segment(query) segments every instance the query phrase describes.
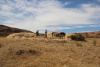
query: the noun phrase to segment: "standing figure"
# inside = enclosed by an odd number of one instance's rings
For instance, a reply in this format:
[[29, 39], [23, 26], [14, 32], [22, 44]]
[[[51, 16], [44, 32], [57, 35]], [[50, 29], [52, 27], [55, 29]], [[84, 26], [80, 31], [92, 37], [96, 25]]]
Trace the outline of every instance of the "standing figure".
[[39, 30], [37, 30], [36, 33], [36, 37], [39, 36]]
[[52, 38], [54, 36], [54, 32], [52, 32]]
[[45, 30], [44, 38], [47, 38], [47, 30]]

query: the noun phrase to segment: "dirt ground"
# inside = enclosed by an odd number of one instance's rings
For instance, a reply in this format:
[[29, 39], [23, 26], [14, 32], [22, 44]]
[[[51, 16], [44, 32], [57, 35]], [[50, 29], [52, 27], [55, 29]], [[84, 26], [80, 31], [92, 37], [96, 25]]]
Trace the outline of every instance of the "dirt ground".
[[78, 41], [73, 41], [61, 39], [49, 39], [41, 38], [25, 39], [12, 39], [4, 38], [0, 38], [0, 67], [100, 67], [100, 38], [94, 38], [96, 39], [90, 38], [86, 39], [86, 42]]

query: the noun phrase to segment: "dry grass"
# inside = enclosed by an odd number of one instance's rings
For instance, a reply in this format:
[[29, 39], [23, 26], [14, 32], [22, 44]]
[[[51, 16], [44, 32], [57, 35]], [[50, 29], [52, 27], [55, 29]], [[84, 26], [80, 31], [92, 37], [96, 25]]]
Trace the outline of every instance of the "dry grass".
[[82, 47], [83, 46], [82, 43], [78, 42], [76, 42], [76, 44], [78, 47]]
[[94, 46], [93, 40], [94, 40], [93, 38], [89, 38], [85, 40], [88, 42], [80, 42], [72, 41], [68, 41], [61, 39], [48, 39], [50, 38], [46, 39], [42, 38], [24, 39], [14, 39], [0, 38], [0, 43], [2, 43], [3, 47], [0, 48], [0, 67], [100, 67], [100, 38], [96, 38], [95, 41], [96, 39], [96, 46]]
[[94, 46], [96, 46], [97, 42], [98, 41], [94, 40], [93, 41]]

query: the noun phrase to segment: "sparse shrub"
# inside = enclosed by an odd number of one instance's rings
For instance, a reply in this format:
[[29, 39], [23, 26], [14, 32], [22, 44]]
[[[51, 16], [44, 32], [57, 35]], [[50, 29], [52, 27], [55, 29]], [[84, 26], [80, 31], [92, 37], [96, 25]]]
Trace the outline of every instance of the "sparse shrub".
[[65, 40], [61, 40], [63, 41], [59, 41], [59, 43], [67, 43], [67, 41]]
[[96, 46], [97, 42], [98, 41], [94, 40], [93, 41], [94, 46]]
[[95, 38], [95, 36], [91, 36], [88, 38]]
[[26, 51], [22, 50], [18, 50], [20, 51], [16, 52], [17, 55], [20, 55], [24, 53]]
[[0, 47], [1, 49], [2, 45], [0, 42]]
[[96, 38], [100, 38], [100, 35], [96, 35]]
[[63, 40], [63, 43], [67, 43], [67, 41], [65, 40]]
[[88, 34], [89, 33], [85, 33], [87, 39], [89, 37]]
[[27, 54], [37, 55], [41, 54], [37, 51], [35, 50], [27, 50], [29, 51], [24, 50], [20, 50], [16, 52], [16, 55], [21, 55], [26, 53]]
[[8, 48], [8, 52], [9, 50], [8, 55], [12, 55], [14, 52], [12, 48]]
[[33, 50], [29, 50], [29, 53], [34, 54], [32, 55], [37, 54], [37, 51]]
[[73, 40], [80, 41], [85, 41], [85, 37], [80, 34], [75, 34], [77, 35], [71, 35], [71, 39]]

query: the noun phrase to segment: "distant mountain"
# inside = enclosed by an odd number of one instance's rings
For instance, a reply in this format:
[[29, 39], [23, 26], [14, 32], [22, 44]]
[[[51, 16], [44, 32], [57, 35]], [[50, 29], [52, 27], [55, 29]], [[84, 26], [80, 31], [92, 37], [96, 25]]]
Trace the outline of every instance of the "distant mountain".
[[4, 36], [14, 33], [18, 33], [22, 32], [33, 33], [33, 32], [27, 30], [15, 28], [3, 25], [0, 25], [0, 36]]

